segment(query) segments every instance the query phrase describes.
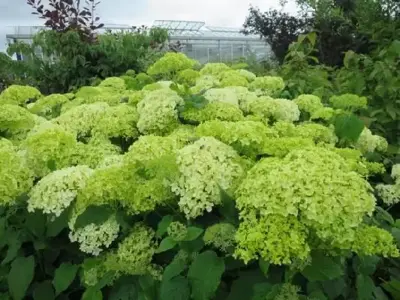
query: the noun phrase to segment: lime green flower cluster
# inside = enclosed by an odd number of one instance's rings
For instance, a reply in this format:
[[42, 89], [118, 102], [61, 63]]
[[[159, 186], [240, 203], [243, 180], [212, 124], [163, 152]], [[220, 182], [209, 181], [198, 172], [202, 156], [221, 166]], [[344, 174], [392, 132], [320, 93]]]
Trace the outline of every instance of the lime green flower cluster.
[[258, 77], [251, 82], [249, 86], [250, 90], [255, 92], [258, 96], [269, 96], [273, 97], [277, 96], [281, 93], [285, 86], [285, 84], [282, 78], [281, 77], [271, 76], [266, 76], [262, 77]]
[[25, 157], [28, 165], [34, 172], [37, 177], [42, 177], [48, 174], [52, 171], [50, 168], [50, 164], [54, 164], [57, 169], [59, 169], [70, 166], [71, 158], [76, 149], [77, 145], [76, 136], [72, 133], [55, 124], [49, 124], [51, 125], [44, 124], [44, 125], [31, 132], [21, 145], [22, 149], [25, 153]]
[[229, 70], [231, 71], [226, 71], [221, 74], [220, 75], [221, 87], [236, 86], [240, 86], [247, 87], [248, 85], [248, 81], [246, 77], [242, 75], [241, 74], [238, 70]]
[[254, 157], [263, 153], [265, 144], [268, 143], [268, 138], [273, 136], [274, 132], [263, 123], [254, 121], [241, 121], [237, 122], [217, 121], [209, 121], [199, 125], [196, 129], [197, 136], [212, 136], [235, 149], [240, 154], [250, 157]]
[[335, 116], [336, 110], [330, 107], [323, 107], [325, 108], [321, 108], [312, 113], [310, 117], [311, 120], [319, 120], [317, 119], [328, 121], [332, 119]]
[[186, 110], [181, 113], [181, 116], [184, 120], [194, 122], [199, 122], [199, 123], [212, 120], [235, 121], [239, 121], [245, 119], [242, 110], [236, 105], [224, 102], [211, 102], [201, 109], [197, 109], [195, 108]]
[[116, 250], [106, 254], [104, 265], [106, 270], [115, 272], [119, 275], [144, 275], [149, 273], [153, 267], [151, 262], [157, 246], [154, 240], [155, 233], [152, 229], [141, 224], [136, 224], [129, 235], [119, 244]]
[[104, 79], [99, 85], [100, 89], [102, 87], [111, 89], [117, 92], [120, 91], [125, 90], [126, 88], [125, 82], [122, 78], [116, 77], [111, 77]]
[[255, 74], [247, 70], [243, 69], [240, 69], [238, 70], [240, 75], [246, 78], [248, 82], [250, 82], [254, 81], [257, 77]]
[[176, 194], [180, 196], [179, 203], [180, 210], [185, 214], [188, 219], [197, 217], [201, 215], [206, 211], [211, 211], [214, 206], [220, 204], [220, 189], [228, 191], [233, 191], [239, 182], [245, 171], [242, 165], [241, 159], [235, 150], [229, 146], [211, 137], [203, 137], [192, 144], [185, 147], [178, 151], [177, 158], [177, 163], [179, 168], [180, 176], [176, 183], [172, 183], [172, 189]]
[[220, 82], [216, 76], [208, 75], [203, 75], [197, 78], [195, 86], [194, 85], [191, 89], [191, 91], [193, 94], [197, 94], [203, 91], [205, 91], [212, 88], [220, 86]]
[[170, 224], [167, 229], [168, 236], [170, 236], [174, 241], [179, 242], [184, 240], [187, 234], [187, 229], [186, 225], [182, 224], [181, 222], [175, 221]]
[[318, 96], [306, 94], [305, 94], [298, 96], [294, 101], [298, 106], [300, 110], [308, 113], [312, 115], [321, 109], [325, 108], [324, 107], [322, 103], [320, 98]]
[[42, 95], [39, 90], [33, 87], [27, 86], [15, 85], [11, 85], [3, 91], [0, 95], [0, 105], [5, 104], [13, 104], [23, 106], [30, 100], [35, 100], [41, 97]]
[[28, 133], [35, 124], [34, 114], [33, 116], [27, 109], [16, 105], [10, 104], [4, 104], [0, 106], [0, 129], [3, 133], [3, 136], [13, 141], [20, 141], [26, 138]]
[[181, 84], [186, 84], [190, 86], [192, 86], [196, 85], [196, 81], [200, 76], [200, 72], [192, 69], [186, 69], [181, 71], [180, 71], [177, 76], [177, 82]]
[[14, 204], [19, 196], [29, 191], [33, 184], [33, 175], [30, 169], [26, 165], [23, 158], [19, 155], [11, 142], [5, 139], [0, 138], [0, 202], [2, 206], [6, 206]]
[[39, 210], [46, 214], [51, 214], [57, 217], [67, 208], [68, 208], [75, 199], [78, 193], [78, 191], [84, 187], [88, 178], [93, 172], [93, 170], [86, 166], [76, 166], [54, 171], [41, 179], [32, 189], [29, 194], [28, 207], [28, 212], [34, 212], [35, 210]]
[[211, 88], [204, 93], [204, 97], [210, 102], [223, 102], [231, 104], [237, 106], [239, 106], [239, 101], [235, 91], [229, 88]]
[[280, 286], [278, 294], [272, 299], [271, 299], [267, 297], [266, 300], [298, 300], [303, 299], [299, 297], [299, 293], [301, 289], [299, 286], [293, 285], [289, 283], [285, 283]]
[[265, 119], [266, 122], [273, 121], [286, 121], [291, 122], [298, 121], [300, 117], [300, 111], [296, 103], [293, 101], [285, 99], [275, 99], [268, 97], [261, 97], [256, 100], [252, 101], [249, 105], [249, 112], [252, 114], [257, 115]]
[[192, 69], [197, 63], [197, 62], [189, 58], [183, 53], [178, 53], [168, 52], [161, 58], [156, 62], [148, 68], [147, 73], [152, 76], [166, 76], [167, 78], [183, 70], [188, 69]]
[[183, 99], [177, 95], [174, 91], [164, 89], [162, 90], [156, 90], [151, 92], [142, 100], [137, 104], [137, 110], [139, 114], [139, 118], [137, 123], [137, 127], [142, 134], [149, 134], [164, 135], [169, 133], [179, 125], [178, 116], [178, 107], [183, 104]]
[[[265, 259], [275, 263], [288, 264], [292, 259], [306, 256], [309, 248], [308, 239], [312, 238], [311, 234], [315, 234], [318, 239], [338, 249], [353, 249], [357, 243], [355, 238], [357, 230], [362, 224], [364, 216], [372, 214], [375, 207], [375, 198], [371, 192], [372, 188], [364, 178], [353, 171], [345, 159], [329, 149], [317, 147], [292, 151], [282, 159], [276, 158], [268, 158], [259, 162], [249, 171], [247, 176], [237, 190], [237, 205], [240, 210], [243, 221], [240, 226], [237, 237], [239, 248], [237, 255], [247, 260], [259, 255]], [[276, 217], [283, 217], [286, 223], [289, 216], [302, 227], [302, 236], [296, 249], [299, 253], [292, 254], [288, 252], [276, 256], [279, 251], [275, 250], [270, 254], [262, 249], [268, 249], [266, 245], [259, 248], [258, 244], [253, 245], [251, 238], [253, 234], [249, 228], [254, 228], [259, 221], [275, 223]], [[278, 226], [276, 238], [279, 242], [272, 244], [274, 248], [289, 250], [282, 236], [283, 225]], [[271, 227], [267, 233], [257, 232], [258, 239], [268, 241], [273, 240]], [[384, 249], [376, 249], [375, 255], [384, 253]], [[293, 239], [287, 239], [288, 244], [294, 246]], [[288, 231], [292, 235], [293, 227]], [[263, 223], [262, 228], [268, 227]], [[247, 222], [251, 223], [245, 227]]]
[[386, 151], [388, 147], [388, 143], [385, 138], [382, 137], [377, 135], [372, 134], [372, 133], [368, 128], [364, 128], [364, 129], [361, 134], [355, 145], [355, 147], [364, 153], [373, 152], [375, 151], [384, 152]]
[[230, 71], [231, 69], [230, 67], [223, 63], [208, 63], [204, 65], [204, 67], [200, 70], [200, 74], [203, 75], [209, 75], [216, 76], [217, 78], [223, 73], [227, 71]]
[[329, 100], [333, 108], [338, 109], [344, 109], [357, 110], [362, 109], [367, 107], [367, 98], [352, 94], [345, 94], [337, 96], [332, 96]]
[[81, 228], [73, 229], [75, 228], [70, 228], [69, 238], [71, 242], [75, 242], [79, 243], [79, 249], [83, 252], [96, 256], [97, 256], [102, 252], [104, 248], [108, 248], [111, 244], [118, 236], [120, 226], [116, 219], [115, 214], [108, 219], [108, 220], [101, 224], [96, 224], [92, 223]]
[[271, 156], [284, 157], [289, 153], [294, 150], [306, 148], [311, 147], [315, 145], [314, 141], [310, 138], [294, 137], [281, 137], [279, 138], [269, 138], [264, 145], [261, 153], [266, 154]]
[[38, 99], [33, 106], [29, 108], [30, 112], [38, 115], [43, 117], [47, 119], [51, 119], [58, 116], [60, 113], [62, 105], [68, 102], [69, 102], [69, 100], [65, 95], [61, 94], [54, 94]]
[[228, 223], [217, 223], [207, 228], [204, 234], [203, 239], [206, 245], [211, 245], [220, 250], [226, 252], [234, 248], [235, 244], [235, 238], [236, 228], [232, 224]]

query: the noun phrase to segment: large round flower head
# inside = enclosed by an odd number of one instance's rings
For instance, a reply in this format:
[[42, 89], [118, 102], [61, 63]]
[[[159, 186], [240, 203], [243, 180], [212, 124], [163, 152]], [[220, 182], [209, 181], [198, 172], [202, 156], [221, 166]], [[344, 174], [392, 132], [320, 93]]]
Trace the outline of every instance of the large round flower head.
[[261, 97], [254, 101], [249, 104], [249, 112], [255, 115], [259, 115], [267, 121], [286, 121], [291, 122], [298, 121], [300, 117], [300, 111], [296, 103], [293, 101], [285, 99], [273, 99], [269, 97]]
[[196, 127], [191, 125], [183, 125], [183, 124], [178, 127], [169, 135], [167, 137], [171, 138], [176, 141], [180, 148], [186, 145], [194, 140], [198, 138], [198, 137], [195, 131]]
[[77, 142], [74, 134], [67, 131], [61, 127], [53, 124], [45, 125], [33, 130], [22, 144], [22, 149], [25, 150], [25, 155], [28, 165], [38, 177], [42, 177], [51, 172], [50, 165], [55, 165], [56, 169], [60, 169], [69, 166], [71, 158], [77, 147]]
[[179, 123], [178, 118], [178, 107], [183, 104], [183, 99], [177, 95], [177, 93], [168, 89], [159, 90], [153, 91], [146, 95], [144, 99], [138, 103], [137, 108], [139, 115], [137, 126], [140, 132], [144, 134], [149, 134], [164, 135], [170, 133], [173, 129], [177, 127]]
[[140, 90], [145, 86], [154, 82], [154, 79], [145, 73], [140, 73], [134, 78], [135, 82], [134, 84], [131, 88], [131, 89], [136, 90]]
[[332, 96], [329, 100], [333, 108], [338, 109], [346, 109], [357, 110], [362, 109], [367, 107], [367, 98], [352, 94], [345, 94], [337, 96]]
[[249, 113], [249, 104], [258, 99], [258, 98], [256, 94], [257, 93], [251, 92], [245, 87], [239, 86], [234, 86], [225, 88], [226, 89], [234, 91], [238, 99], [240, 108], [243, 112], [248, 113]]
[[2, 206], [14, 204], [19, 196], [27, 192], [32, 187], [33, 181], [33, 175], [29, 168], [25, 164], [23, 158], [19, 155], [11, 142], [6, 139], [0, 138], [0, 205]]
[[367, 128], [365, 127], [355, 145], [355, 147], [361, 151], [361, 152], [365, 153], [377, 151], [385, 152], [387, 150], [388, 144], [385, 138], [382, 137], [377, 135], [373, 135], [371, 131]]
[[296, 217], [292, 216], [283, 217], [277, 214], [273, 214], [266, 216], [257, 216], [256, 210], [242, 215], [242, 220], [237, 231], [235, 238], [236, 242], [235, 257], [242, 259], [246, 263], [259, 257], [263, 258], [264, 260], [278, 265], [283, 264], [291, 264], [295, 259], [306, 260], [310, 253], [310, 248], [307, 242], [308, 230]]
[[257, 76], [253, 73], [247, 70], [243, 69], [239, 69], [238, 71], [240, 75], [244, 76], [247, 80], [249, 82], [251, 82], [255, 80]]
[[232, 224], [228, 223], [217, 223], [207, 228], [204, 234], [203, 239], [206, 245], [211, 245], [220, 250], [225, 252], [234, 247], [235, 245], [235, 238], [236, 228]]
[[396, 164], [392, 166], [391, 176], [396, 182], [400, 183], [400, 163], [398, 164]]
[[111, 244], [118, 236], [120, 226], [116, 219], [116, 215], [112, 215], [110, 218], [103, 223], [99, 224], [92, 223], [80, 228], [70, 227], [71, 231], [69, 234], [69, 238], [71, 242], [75, 242], [79, 243], [79, 248], [82, 252], [97, 256], [102, 252], [104, 248], [108, 248]]
[[333, 108], [329, 107], [324, 107], [322, 108], [321, 108], [312, 113], [310, 117], [311, 120], [319, 120], [317, 119], [328, 121], [332, 119], [335, 116], [336, 112]]
[[263, 153], [264, 146], [268, 138], [274, 134], [271, 129], [261, 122], [251, 121], [228, 122], [224, 121], [209, 121], [199, 125], [196, 129], [197, 136], [212, 136], [226, 144], [231, 146], [239, 153], [250, 157], [254, 157]]
[[248, 86], [248, 82], [245, 76], [241, 75], [239, 71], [235, 70], [228, 70], [230, 71], [226, 71], [219, 75], [219, 78], [221, 82], [221, 87], [236, 86], [241, 86], [246, 87]]
[[179, 242], [184, 240], [188, 232], [188, 230], [185, 224], [181, 223], [182, 222], [174, 221], [176, 222], [171, 222], [167, 229], [168, 236], [172, 238], [174, 241]]
[[99, 255], [101, 256], [85, 258], [82, 264], [81, 265], [81, 269], [80, 278], [82, 283], [85, 287], [97, 285], [104, 277], [107, 273], [107, 271], [104, 264], [105, 260], [105, 256], [103, 255]]
[[51, 214], [58, 217], [76, 198], [78, 191], [84, 187], [88, 178], [93, 172], [93, 170], [86, 166], [76, 166], [54, 171], [41, 179], [32, 189], [29, 194], [28, 207], [28, 212], [33, 212], [36, 210], [40, 210], [47, 214]]
[[281, 93], [285, 86], [285, 84], [282, 78], [281, 77], [269, 76], [265, 76], [263, 77], [257, 77], [254, 81], [250, 83], [249, 88], [250, 90], [255, 92], [258, 96], [269, 96], [273, 97], [277, 96]]
[[355, 230], [362, 224], [364, 216], [371, 215], [375, 207], [375, 198], [371, 192], [372, 188], [362, 176], [353, 171], [346, 160], [331, 150], [317, 147], [312, 147], [307, 149], [294, 150], [282, 159], [274, 158], [268, 158], [259, 162], [248, 173], [247, 177], [236, 191], [237, 197], [237, 205], [244, 219], [251, 211], [267, 218], [272, 215], [282, 216], [286, 218], [290, 216], [295, 217], [305, 226], [311, 229], [318, 238], [332, 247], [348, 249], [349, 245], [354, 239]]
[[105, 266], [107, 270], [116, 272], [120, 274], [133, 275], [144, 275], [148, 273], [152, 267], [152, 258], [156, 249], [156, 244], [154, 240], [155, 233], [152, 229], [141, 224], [136, 224], [129, 235], [119, 244], [116, 250], [106, 254]]
[[203, 137], [192, 144], [185, 147], [178, 151], [177, 162], [180, 174], [179, 178], [176, 183], [172, 184], [172, 189], [176, 194], [180, 196], [179, 207], [185, 214], [188, 219], [200, 216], [206, 211], [210, 212], [214, 206], [220, 204], [220, 189], [230, 192], [234, 190], [243, 174], [244, 170], [240, 157], [234, 149], [212, 137]]
[[312, 139], [316, 144], [322, 143], [323, 144], [335, 144], [339, 140], [338, 139], [334, 132], [334, 128], [332, 127], [328, 127], [315, 123], [304, 123], [295, 127], [295, 136]]
[[126, 90], [128, 91], [124, 91], [121, 95], [122, 101], [127, 103], [130, 105], [135, 107], [140, 101], [144, 99], [144, 97], [151, 91], [147, 91], [141, 90], [140, 91], [134, 90]]
[[294, 137], [278, 137], [280, 138], [273, 137], [269, 138], [264, 144], [262, 151], [262, 153], [272, 156], [283, 157], [292, 151], [297, 149], [301, 149], [309, 147], [315, 146], [314, 141], [310, 138], [305, 138], [293, 136]]
[[220, 86], [220, 82], [216, 76], [208, 75], [203, 75], [199, 77], [198, 77], [196, 81], [196, 85], [191, 88], [191, 92], [194, 94], [201, 93], [199, 92], [205, 91], [212, 88]]
[[159, 82], [152, 83], [147, 85], [143, 87], [143, 91], [153, 91], [163, 89], [169, 89], [172, 83], [174, 82], [170, 81], [157, 81]]
[[376, 191], [379, 196], [382, 200], [385, 205], [390, 206], [396, 204], [400, 202], [400, 183], [396, 183], [398, 184], [378, 184], [375, 188]]
[[208, 90], [204, 93], [204, 97], [210, 102], [223, 102], [238, 106], [239, 105], [239, 101], [235, 91], [229, 88], [213, 88]]
[[40, 92], [40, 91], [35, 88], [30, 86], [12, 85], [11, 85], [3, 91], [0, 95], [0, 105], [3, 104], [13, 104], [22, 106], [24, 105], [29, 101], [35, 100], [41, 97], [42, 96]]
[[121, 148], [118, 146], [113, 144], [107, 139], [103, 137], [96, 137], [91, 139], [87, 144], [79, 142], [78, 141], [77, 146], [71, 158], [71, 164], [76, 165], [87, 165], [92, 168], [96, 168], [99, 163], [104, 160], [105, 157], [112, 155], [116, 155], [121, 152]]
[[298, 106], [300, 110], [306, 112], [310, 114], [312, 114], [316, 112], [324, 107], [322, 103], [320, 98], [317, 96], [308, 94], [304, 94], [297, 97], [297, 98], [293, 100]]
[[149, 135], [145, 136], [142, 136], [135, 142], [131, 145], [128, 152], [124, 155], [126, 163], [131, 163], [137, 161], [141, 161], [141, 162], [160, 158], [171, 153], [176, 153], [181, 146], [177, 140], [172, 137], [164, 137]]
[[30, 130], [35, 124], [34, 114], [33, 116], [27, 109], [16, 105], [10, 104], [5, 104], [0, 106], [0, 132], [2, 132], [4, 137], [14, 141], [19, 141], [25, 139], [27, 134]]
[[126, 89], [126, 87], [124, 79], [117, 77], [110, 77], [105, 79], [99, 84], [100, 89], [101, 88], [103, 87], [105, 88], [109, 88], [117, 92], [122, 91]]
[[54, 94], [38, 99], [34, 104], [29, 110], [33, 113], [43, 117], [47, 119], [51, 119], [58, 116], [60, 113], [62, 105], [68, 102], [69, 102], [69, 100], [65, 95], [61, 94]]
[[383, 229], [379, 228], [375, 226], [370, 226], [362, 225], [356, 231], [354, 241], [352, 245], [352, 251], [360, 255], [371, 256], [376, 255], [380, 255], [384, 257], [400, 257], [399, 251], [394, 240], [393, 236], [387, 231]]
[[203, 75], [210, 75], [218, 77], [224, 72], [231, 70], [231, 68], [225, 64], [223, 63], [208, 63], [204, 65], [204, 67], [200, 70], [200, 74]]
[[114, 154], [112, 155], [108, 155], [104, 157], [105, 158], [101, 160], [97, 166], [97, 169], [102, 169], [107, 168], [113, 166], [118, 166], [122, 167], [124, 163], [124, 155], [118, 154]]
[[152, 76], [160, 75], [161, 76], [169, 76], [173, 75], [182, 70], [189, 69], [193, 68], [197, 63], [196, 61], [189, 58], [184, 54], [179, 52], [177, 53], [172, 52], [168, 52], [161, 58], [148, 68], [147, 73]]
[[244, 118], [243, 113], [238, 106], [229, 103], [223, 102], [211, 102], [201, 109], [194, 108], [183, 111], [180, 115], [184, 120], [194, 122], [203, 122], [211, 120], [238, 121], [243, 120]]
[[102, 136], [106, 138], [122, 138], [124, 139], [135, 138], [138, 136], [138, 132], [136, 128], [136, 124], [138, 120], [138, 114], [135, 108], [127, 104], [121, 104], [116, 106], [110, 107], [102, 114], [98, 120], [97, 119], [98, 123], [94, 125], [93, 134]]
[[177, 82], [181, 84], [186, 84], [190, 86], [194, 86], [196, 83], [197, 78], [201, 77], [200, 76], [200, 72], [192, 69], [186, 69], [181, 71], [180, 71], [177, 76]]
[[109, 104], [102, 102], [91, 104], [85, 104], [72, 108], [66, 112], [61, 114], [57, 119], [53, 119], [53, 123], [57, 124], [66, 130], [77, 135], [78, 139], [82, 139], [89, 138], [92, 134], [93, 129], [99, 122], [107, 112], [109, 108]]

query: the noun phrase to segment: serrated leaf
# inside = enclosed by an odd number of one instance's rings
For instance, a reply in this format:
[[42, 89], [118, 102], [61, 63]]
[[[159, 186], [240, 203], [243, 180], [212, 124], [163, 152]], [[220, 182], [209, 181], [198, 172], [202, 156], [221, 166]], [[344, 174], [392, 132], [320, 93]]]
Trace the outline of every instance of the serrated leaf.
[[138, 278], [139, 285], [141, 289], [140, 288], [140, 292], [144, 297], [146, 299], [155, 299], [157, 298], [158, 288], [157, 282], [152, 276], [148, 275], [143, 275]]
[[239, 273], [239, 278], [235, 280], [232, 284], [229, 295], [225, 300], [236, 300], [251, 299], [253, 298], [254, 288], [256, 284], [265, 283], [265, 277], [263, 273], [259, 270], [255, 270], [253, 271], [244, 271]]
[[204, 231], [204, 229], [198, 227], [194, 227], [192, 226], [187, 228], [187, 233], [183, 241], [192, 241], [198, 238]]
[[54, 237], [58, 235], [63, 229], [67, 227], [69, 218], [69, 213], [70, 209], [65, 209], [60, 216], [56, 218], [52, 221], [47, 224], [46, 236], [49, 237]]
[[225, 191], [221, 188], [220, 187], [221, 206], [220, 204], [219, 210], [220, 214], [229, 222], [233, 224], [237, 224], [238, 222], [238, 211], [236, 207], [234, 199]]
[[178, 258], [178, 259], [175, 258], [164, 270], [163, 277], [163, 281], [167, 281], [180, 274], [186, 269], [186, 262], [182, 259]]
[[166, 233], [169, 226], [172, 222], [173, 220], [173, 216], [171, 215], [167, 215], [162, 218], [162, 219], [158, 224], [158, 225], [156, 233], [156, 237], [160, 238], [161, 237]]
[[368, 300], [373, 299], [373, 293], [375, 289], [375, 286], [373, 281], [370, 276], [362, 275], [364, 274], [359, 274], [358, 276], [357, 274], [357, 279], [356, 283], [358, 299], [361, 300]]
[[137, 287], [135, 278], [131, 277], [123, 277], [119, 279], [113, 284], [112, 289], [109, 295], [108, 299], [111, 300], [136, 300], [138, 296], [137, 295]]
[[330, 300], [331, 299], [335, 299], [342, 295], [345, 298], [343, 294], [345, 291], [346, 286], [346, 282], [343, 277], [339, 277], [339, 278], [333, 280], [325, 281], [322, 282], [323, 290]]
[[341, 263], [339, 263], [338, 259], [332, 257], [326, 256], [322, 252], [317, 252], [312, 255], [312, 263], [303, 269], [302, 273], [308, 280], [313, 281], [319, 281], [332, 280], [339, 277], [343, 275], [343, 269]]
[[352, 114], [344, 114], [337, 116], [334, 121], [335, 131], [336, 135], [341, 139], [348, 140], [354, 142], [356, 142], [361, 134], [364, 128], [364, 124], [361, 119]]
[[264, 275], [267, 276], [268, 274], [270, 263], [261, 258], [260, 258], [258, 262], [260, 268]]
[[56, 269], [54, 278], [52, 283], [55, 289], [56, 295], [58, 295], [64, 291], [68, 288], [75, 278], [79, 267], [78, 265], [74, 265], [70, 263], [62, 263], [60, 267]]
[[46, 226], [46, 217], [43, 213], [39, 211], [36, 211], [32, 213], [28, 213], [26, 216], [26, 220], [25, 224], [26, 228], [36, 236], [39, 237], [43, 236], [45, 232]]
[[375, 272], [376, 268], [377, 265], [380, 260], [381, 259], [377, 256], [357, 256], [354, 260], [355, 269], [356, 273], [360, 273], [366, 275], [371, 275]]
[[14, 300], [22, 300], [25, 296], [27, 290], [33, 278], [35, 266], [35, 261], [33, 255], [28, 257], [19, 257], [15, 259], [11, 265], [11, 269], [8, 275], [8, 283], [9, 291]]
[[75, 226], [76, 229], [81, 228], [93, 223], [97, 225], [105, 223], [115, 211], [108, 206], [90, 206], [80, 215], [79, 215], [76, 221]]
[[377, 206], [375, 210], [376, 212], [376, 216], [374, 216], [378, 219], [386, 222], [392, 226], [396, 223], [395, 222], [393, 218], [390, 213], [389, 213], [384, 209], [378, 206]]
[[40, 283], [36, 286], [36, 287], [33, 292], [33, 299], [36, 300], [51, 300], [55, 299], [55, 296], [53, 287], [50, 281], [45, 281]]
[[81, 300], [102, 300], [103, 298], [101, 290], [98, 289], [94, 287], [90, 287], [86, 289], [82, 296]]
[[160, 294], [160, 300], [189, 300], [190, 298], [190, 292], [189, 283], [187, 279], [182, 276], [178, 276], [168, 281], [163, 281], [161, 285]]
[[9, 241], [8, 242], [8, 247], [6, 255], [2, 262], [2, 265], [6, 264], [12, 261], [17, 255], [22, 245], [22, 243], [17, 235], [12, 234], [12, 235], [8, 237]]
[[206, 300], [211, 299], [218, 287], [220, 283], [221, 277], [225, 269], [224, 260], [218, 257], [214, 251], [205, 251], [197, 256], [191, 265], [188, 272], [188, 276], [192, 289], [192, 296], [194, 300]]
[[169, 250], [174, 248], [177, 244], [171, 237], [165, 237], [161, 242], [158, 248], [155, 252], [156, 253], [161, 253]]

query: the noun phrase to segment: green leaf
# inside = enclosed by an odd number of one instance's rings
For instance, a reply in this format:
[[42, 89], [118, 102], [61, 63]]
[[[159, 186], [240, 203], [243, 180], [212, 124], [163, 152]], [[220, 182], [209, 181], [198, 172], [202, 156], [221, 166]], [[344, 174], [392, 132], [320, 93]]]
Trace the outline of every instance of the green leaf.
[[156, 237], [160, 238], [166, 233], [169, 226], [172, 222], [173, 220], [173, 216], [171, 215], [167, 215], [162, 218], [162, 219], [158, 224], [157, 230], [156, 233]]
[[253, 270], [251, 271], [244, 271], [239, 273], [239, 278], [235, 280], [232, 284], [229, 295], [225, 300], [237, 300], [250, 299], [253, 297], [254, 289], [256, 284], [265, 283], [265, 277], [263, 273], [259, 270]]
[[180, 274], [187, 268], [186, 263], [183, 259], [179, 258], [177, 259], [175, 258], [164, 270], [163, 277], [163, 281], [167, 281], [171, 279]]
[[375, 286], [373, 281], [370, 276], [362, 275], [364, 274], [358, 274], [357, 277], [356, 285], [357, 289], [358, 300], [368, 300], [373, 299], [373, 293], [375, 289]]
[[375, 287], [374, 294], [376, 300], [389, 300], [388, 296], [385, 294], [381, 287]]
[[43, 213], [39, 211], [35, 211], [35, 212], [27, 214], [26, 219], [25, 225], [27, 229], [35, 235], [35, 236], [40, 237], [44, 235], [46, 227], [46, 217]]
[[221, 277], [225, 269], [224, 260], [218, 257], [214, 251], [205, 251], [197, 256], [191, 265], [188, 272], [188, 277], [192, 287], [192, 296], [194, 300], [206, 300], [211, 299], [218, 287], [220, 283]]
[[101, 290], [95, 287], [90, 287], [86, 289], [82, 296], [81, 300], [102, 300], [103, 298]]
[[266, 277], [268, 276], [268, 272], [270, 264], [270, 263], [261, 258], [260, 258], [258, 262], [260, 268], [263, 273]]
[[264, 300], [266, 299], [266, 295], [272, 290], [273, 286], [269, 283], [265, 282], [266, 283], [259, 283], [254, 285], [252, 291], [253, 296], [252, 296], [251, 300]]
[[392, 216], [384, 209], [378, 206], [377, 206], [375, 210], [376, 214], [375, 218], [376, 217], [379, 220], [385, 221], [386, 222], [392, 226], [394, 226], [395, 222]]
[[[317, 290], [319, 291], [314, 291], [308, 295], [308, 299], [319, 300], [329, 300], [321, 290]], [[330, 298], [333, 299], [335, 298]]]
[[400, 299], [400, 281], [398, 280], [393, 280], [386, 282], [381, 285], [386, 291], [390, 293], [395, 300], [396, 300]]
[[302, 273], [308, 280], [313, 281], [320, 281], [331, 280], [339, 277], [343, 275], [343, 271], [342, 264], [335, 258], [327, 256], [320, 252], [316, 252], [312, 257], [312, 263], [305, 268]]
[[140, 288], [140, 294], [145, 297], [143, 298], [146, 299], [156, 299], [157, 297], [158, 290], [157, 281], [155, 281], [153, 277], [149, 275], [143, 275], [138, 278]]
[[138, 296], [137, 293], [137, 287], [135, 278], [131, 277], [121, 277], [113, 284], [112, 289], [109, 295], [109, 300], [136, 300]]
[[11, 265], [11, 269], [8, 275], [8, 283], [9, 291], [12, 296], [14, 300], [22, 300], [25, 296], [25, 294], [33, 278], [34, 274], [35, 265], [35, 261], [33, 255], [28, 257], [19, 257], [15, 259]]
[[17, 235], [12, 234], [8, 236], [8, 247], [6, 256], [2, 262], [2, 265], [6, 264], [12, 261], [17, 255], [22, 245], [22, 243], [19, 239], [18, 235]]
[[161, 285], [160, 294], [160, 300], [189, 300], [190, 298], [190, 292], [189, 283], [187, 279], [182, 276], [178, 276], [168, 281], [163, 281]]
[[105, 206], [90, 206], [86, 208], [85, 212], [78, 216], [77, 221], [76, 219], [75, 227], [76, 229], [81, 228], [93, 223], [94, 224], [98, 224], [96, 225], [102, 224], [108, 220], [111, 215], [115, 213], [115, 211], [108, 206], [103, 205]]
[[59, 234], [60, 234], [62, 230], [68, 226], [69, 215], [70, 209], [67, 209], [63, 211], [61, 215], [56, 218], [52, 221], [47, 224], [46, 236], [49, 237], [55, 237]]
[[343, 277], [340, 277], [333, 280], [325, 281], [322, 282], [323, 290], [327, 296], [331, 299], [336, 299], [341, 295], [345, 298], [343, 294], [344, 294], [346, 287], [346, 282]]
[[238, 224], [238, 212], [236, 208], [234, 199], [224, 190], [220, 187], [221, 206], [219, 207], [219, 211], [222, 216], [229, 222], [233, 224]]
[[70, 263], [64, 263], [55, 271], [55, 275], [53, 280], [53, 284], [55, 289], [56, 295], [60, 295], [59, 294], [67, 289], [73, 281], [79, 268], [79, 266], [78, 265], [74, 265]]
[[155, 253], [161, 253], [169, 250], [173, 248], [177, 245], [177, 241], [176, 243], [171, 237], [165, 237], [161, 242], [158, 248]]
[[36, 300], [51, 300], [55, 299], [55, 296], [52, 284], [51, 285], [51, 281], [46, 281], [39, 283], [36, 287], [33, 292], [33, 299]]
[[183, 241], [192, 241], [198, 238], [204, 231], [204, 229], [196, 227], [192, 227], [192, 226], [187, 228], [187, 233]]
[[356, 272], [365, 275], [371, 275], [375, 272], [376, 268], [377, 265], [380, 260], [381, 259], [377, 256], [356, 256], [354, 260], [354, 268]]
[[338, 116], [337, 116], [334, 121], [335, 131], [336, 135], [341, 139], [348, 140], [353, 142], [357, 141], [364, 128], [364, 124], [361, 119], [352, 114], [343, 114]]

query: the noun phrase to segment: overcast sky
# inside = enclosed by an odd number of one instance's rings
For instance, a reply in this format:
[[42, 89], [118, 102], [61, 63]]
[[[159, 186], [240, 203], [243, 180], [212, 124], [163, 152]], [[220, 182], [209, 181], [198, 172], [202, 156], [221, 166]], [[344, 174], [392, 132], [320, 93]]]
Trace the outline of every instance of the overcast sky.
[[[98, 8], [98, 13], [103, 23], [110, 24], [142, 25], [151, 25], [154, 20], [180, 20], [203, 21], [208, 25], [213, 26], [241, 27], [247, 14], [250, 5], [256, 6], [263, 10], [273, 7], [279, 7], [279, 0], [102, 0]], [[31, 14], [31, 7], [26, 4], [26, 0], [0, 0], [0, 51], [4, 50], [6, 42], [5, 37], [6, 33], [14, 33], [14, 26], [20, 26], [41, 25], [43, 21], [36, 16]], [[285, 10], [294, 13], [296, 9], [294, 3], [289, 3]], [[44, 4], [46, 0], [41, 0]]]

